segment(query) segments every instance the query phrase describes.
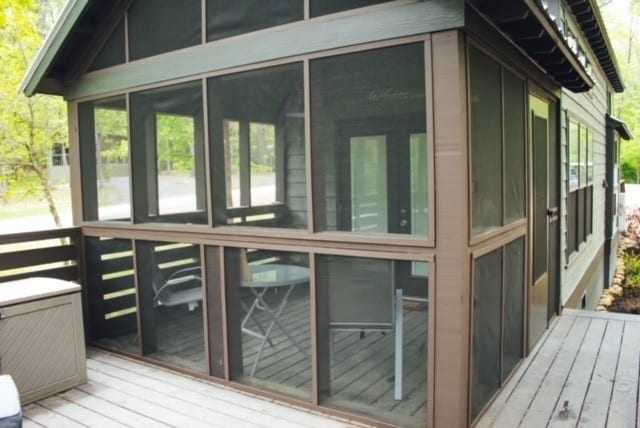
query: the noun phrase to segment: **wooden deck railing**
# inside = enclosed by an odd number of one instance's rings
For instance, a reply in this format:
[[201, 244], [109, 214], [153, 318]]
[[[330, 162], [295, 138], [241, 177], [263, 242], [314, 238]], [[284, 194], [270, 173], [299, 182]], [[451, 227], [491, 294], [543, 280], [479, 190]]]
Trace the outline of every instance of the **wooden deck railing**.
[[80, 228], [73, 227], [31, 232], [0, 235], [0, 282], [39, 276], [55, 278], [80, 282], [81, 277], [82, 255], [80, 248], [82, 244]]

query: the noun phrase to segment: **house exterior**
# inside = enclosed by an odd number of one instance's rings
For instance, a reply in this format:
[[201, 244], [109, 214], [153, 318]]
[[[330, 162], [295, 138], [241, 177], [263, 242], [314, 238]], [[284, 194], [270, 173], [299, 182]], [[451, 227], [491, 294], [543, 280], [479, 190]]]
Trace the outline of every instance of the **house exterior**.
[[217, 0], [123, 0], [110, 2], [70, 0], [22, 84], [23, 92], [61, 95], [68, 101], [74, 223], [82, 227], [87, 338], [89, 343], [269, 397], [371, 423], [393, 426], [468, 426], [474, 422], [562, 308], [594, 308], [602, 289], [611, 283], [616, 258], [619, 138], [630, 138], [625, 124], [609, 115], [614, 94], [624, 88], [595, 0], [501, 0], [365, 1], [291, 0], [228, 2]]

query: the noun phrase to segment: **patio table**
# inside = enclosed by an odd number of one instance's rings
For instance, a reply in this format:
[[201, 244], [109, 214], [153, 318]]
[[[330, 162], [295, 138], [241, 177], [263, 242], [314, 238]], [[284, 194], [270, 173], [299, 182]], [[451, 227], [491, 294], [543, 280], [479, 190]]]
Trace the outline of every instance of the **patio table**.
[[[254, 360], [250, 374], [254, 376], [264, 349], [268, 342], [271, 346], [270, 336], [276, 326], [296, 348], [301, 353], [308, 358], [309, 354], [304, 350], [298, 341], [296, 341], [280, 321], [281, 316], [286, 307], [288, 299], [295, 287], [301, 284], [309, 284], [309, 268], [295, 265], [272, 263], [274, 264], [249, 265], [249, 273], [250, 279], [241, 281], [240, 286], [249, 289], [254, 297], [253, 302], [249, 308], [245, 307], [246, 313], [241, 325], [243, 332], [262, 340]], [[265, 299], [265, 294], [269, 291], [278, 288], [284, 288], [281, 299], [269, 304]], [[271, 320], [266, 330], [254, 315], [258, 309], [268, 314]], [[251, 330], [246, 325], [250, 319], [254, 321], [260, 331]]]

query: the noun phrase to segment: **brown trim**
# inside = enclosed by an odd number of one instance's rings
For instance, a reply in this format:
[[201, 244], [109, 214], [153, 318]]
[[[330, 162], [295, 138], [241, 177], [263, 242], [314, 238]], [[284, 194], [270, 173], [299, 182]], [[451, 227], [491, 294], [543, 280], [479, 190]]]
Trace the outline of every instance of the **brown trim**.
[[319, 406], [320, 400], [319, 375], [320, 377], [318, 358], [318, 316], [317, 312], [318, 302], [318, 297], [316, 267], [316, 255], [313, 251], [308, 254], [309, 260], [310, 284], [310, 322], [311, 344], [311, 356], [312, 362], [311, 366], [312, 376], [312, 382], [311, 401], [314, 406]]
[[[140, 287], [138, 279], [139, 272], [138, 268], [137, 259], [137, 241], [134, 239], [131, 240], [132, 254], [132, 260], [134, 272], [133, 277], [135, 292], [136, 310], [136, 314], [137, 332], [139, 339], [142, 335], [142, 324], [141, 308]], [[138, 340], [138, 352], [140, 356], [144, 356], [144, 348], [142, 340]]]
[[[473, 247], [480, 246], [484, 245], [486, 242], [498, 239], [503, 235], [512, 233], [514, 230], [518, 230], [526, 228], [528, 220], [527, 215], [525, 217], [509, 224], [501, 227], [472, 237], [469, 241], [469, 246]], [[525, 198], [526, 200], [526, 193]]]
[[[303, 60], [303, 85], [304, 95], [303, 99], [304, 103], [304, 124], [305, 128], [304, 132], [305, 144], [305, 172], [307, 199], [307, 232], [312, 235], [315, 231], [314, 200], [313, 184], [312, 161], [311, 128], [311, 109], [310, 72], [310, 63], [308, 59]], [[305, 6], [308, 13], [308, 0], [305, 0]]]
[[[200, 73], [169, 80], [165, 80], [143, 85], [139, 85], [122, 90], [109, 91], [91, 96], [74, 98], [73, 101], [82, 102], [107, 98], [112, 96], [158, 88], [196, 80], [203, 78], [207, 79], [213, 77], [223, 76], [247, 71], [251, 71], [276, 66], [333, 56], [400, 45], [426, 41], [431, 39], [431, 34], [428, 33], [420, 35], [403, 37], [380, 41], [371, 42], [345, 47], [334, 48], [316, 52], [312, 52], [271, 60], [253, 63], [251, 64], [226, 68], [210, 72]], [[152, 56], [135, 62], [149, 61]]]
[[223, 353], [224, 369], [225, 380], [230, 381], [229, 352], [228, 327], [227, 300], [226, 293], [226, 266], [224, 258], [224, 248], [218, 248], [218, 256], [220, 268], [219, 271], [219, 282], [221, 298], [222, 324], [223, 347], [224, 351]]
[[211, 346], [209, 338], [210, 337], [209, 322], [209, 297], [207, 267], [208, 267], [207, 260], [207, 256], [204, 245], [199, 245], [200, 263], [200, 269], [202, 293], [202, 305], [204, 346], [205, 354], [205, 366], [207, 373], [211, 376], [213, 375], [211, 365]]
[[431, 247], [435, 247], [436, 243], [436, 200], [435, 161], [434, 106], [433, 63], [432, 42], [430, 38], [424, 40], [425, 74], [425, 100], [426, 104], [425, 109], [426, 114], [427, 174], [427, 214], [427, 227], [426, 246]]
[[427, 341], [428, 345], [427, 356], [427, 399], [426, 408], [427, 428], [433, 428], [435, 425], [435, 395], [436, 391], [435, 384], [435, 352], [436, 324], [435, 303], [437, 298], [436, 294], [437, 290], [435, 282], [436, 276], [436, 265], [435, 260], [429, 263], [428, 280], [428, 320]]
[[77, 227], [69, 227], [65, 228], [58, 228], [39, 231], [27, 232], [22, 232], [10, 234], [0, 234], [0, 245], [24, 242], [27, 241], [34, 241], [50, 239], [54, 239], [67, 236], [79, 238], [81, 235], [81, 228]]
[[208, 93], [207, 80], [203, 78], [202, 83], [203, 119], [204, 137], [204, 154], [205, 158], [204, 162], [205, 174], [205, 191], [207, 207], [207, 224], [212, 227], [214, 223], [214, 218], [213, 214], [214, 210], [214, 198], [212, 197], [213, 193], [212, 175], [210, 146], [209, 125], [208, 98]]
[[70, 160], [69, 164], [71, 197], [72, 205], [72, 216], [74, 225], [79, 225], [83, 219], [83, 198], [82, 191], [83, 181], [81, 171], [81, 162], [79, 128], [78, 103], [74, 102], [67, 103], [68, 117], [69, 146]]
[[129, 13], [128, 8], [125, 13], [123, 18], [124, 20], [124, 37], [125, 47], [124, 45], [125, 51], [125, 63], [126, 63], [130, 62], [129, 47], [129, 19], [128, 15]]
[[82, 231], [86, 236], [152, 240], [158, 240], [160, 235], [163, 241], [172, 242], [229, 246], [240, 246], [251, 247], [257, 245], [284, 247], [292, 251], [307, 251], [310, 247], [322, 249], [328, 253], [334, 248], [338, 249], [383, 252], [390, 254], [398, 253], [425, 257], [433, 257], [436, 253], [436, 249], [415, 244], [411, 246], [389, 240], [385, 243], [367, 241], [366, 239], [355, 241], [341, 240], [339, 236], [328, 239], [318, 239], [316, 235], [298, 234], [287, 234], [277, 230], [278, 236], [274, 238], [274, 230], [268, 235], [253, 234], [255, 235], [219, 234], [214, 232], [206, 226], [153, 224], [154, 223], [136, 224], [111, 222], [107, 226], [106, 222], [88, 222], [83, 224]]
[[429, 327], [433, 330], [433, 378], [429, 382], [434, 381], [432, 425], [438, 427], [462, 427], [468, 425], [468, 369], [469, 353], [470, 273], [468, 245], [468, 215], [469, 209], [468, 186], [468, 141], [465, 36], [461, 31], [447, 31], [432, 35], [431, 43], [433, 67], [432, 71], [433, 91], [434, 117], [435, 181], [438, 185], [435, 206], [437, 222], [435, 234], [440, 237], [437, 250], [437, 268], [434, 284], [437, 289], [433, 303], [434, 321]]
[[492, 241], [483, 243], [481, 246], [475, 247], [471, 251], [472, 259], [474, 260], [495, 250], [506, 245], [519, 238], [523, 237], [527, 238], [527, 232], [525, 226], [517, 229], [512, 230], [508, 233], [503, 234], [498, 238]]

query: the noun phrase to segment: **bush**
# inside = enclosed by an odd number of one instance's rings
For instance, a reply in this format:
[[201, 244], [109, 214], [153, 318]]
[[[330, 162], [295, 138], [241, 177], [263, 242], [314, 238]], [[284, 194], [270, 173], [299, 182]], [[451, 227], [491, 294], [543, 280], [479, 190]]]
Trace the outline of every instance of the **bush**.
[[635, 288], [640, 288], [640, 254], [629, 252], [623, 256], [625, 267], [626, 274], [625, 281], [625, 286]]

